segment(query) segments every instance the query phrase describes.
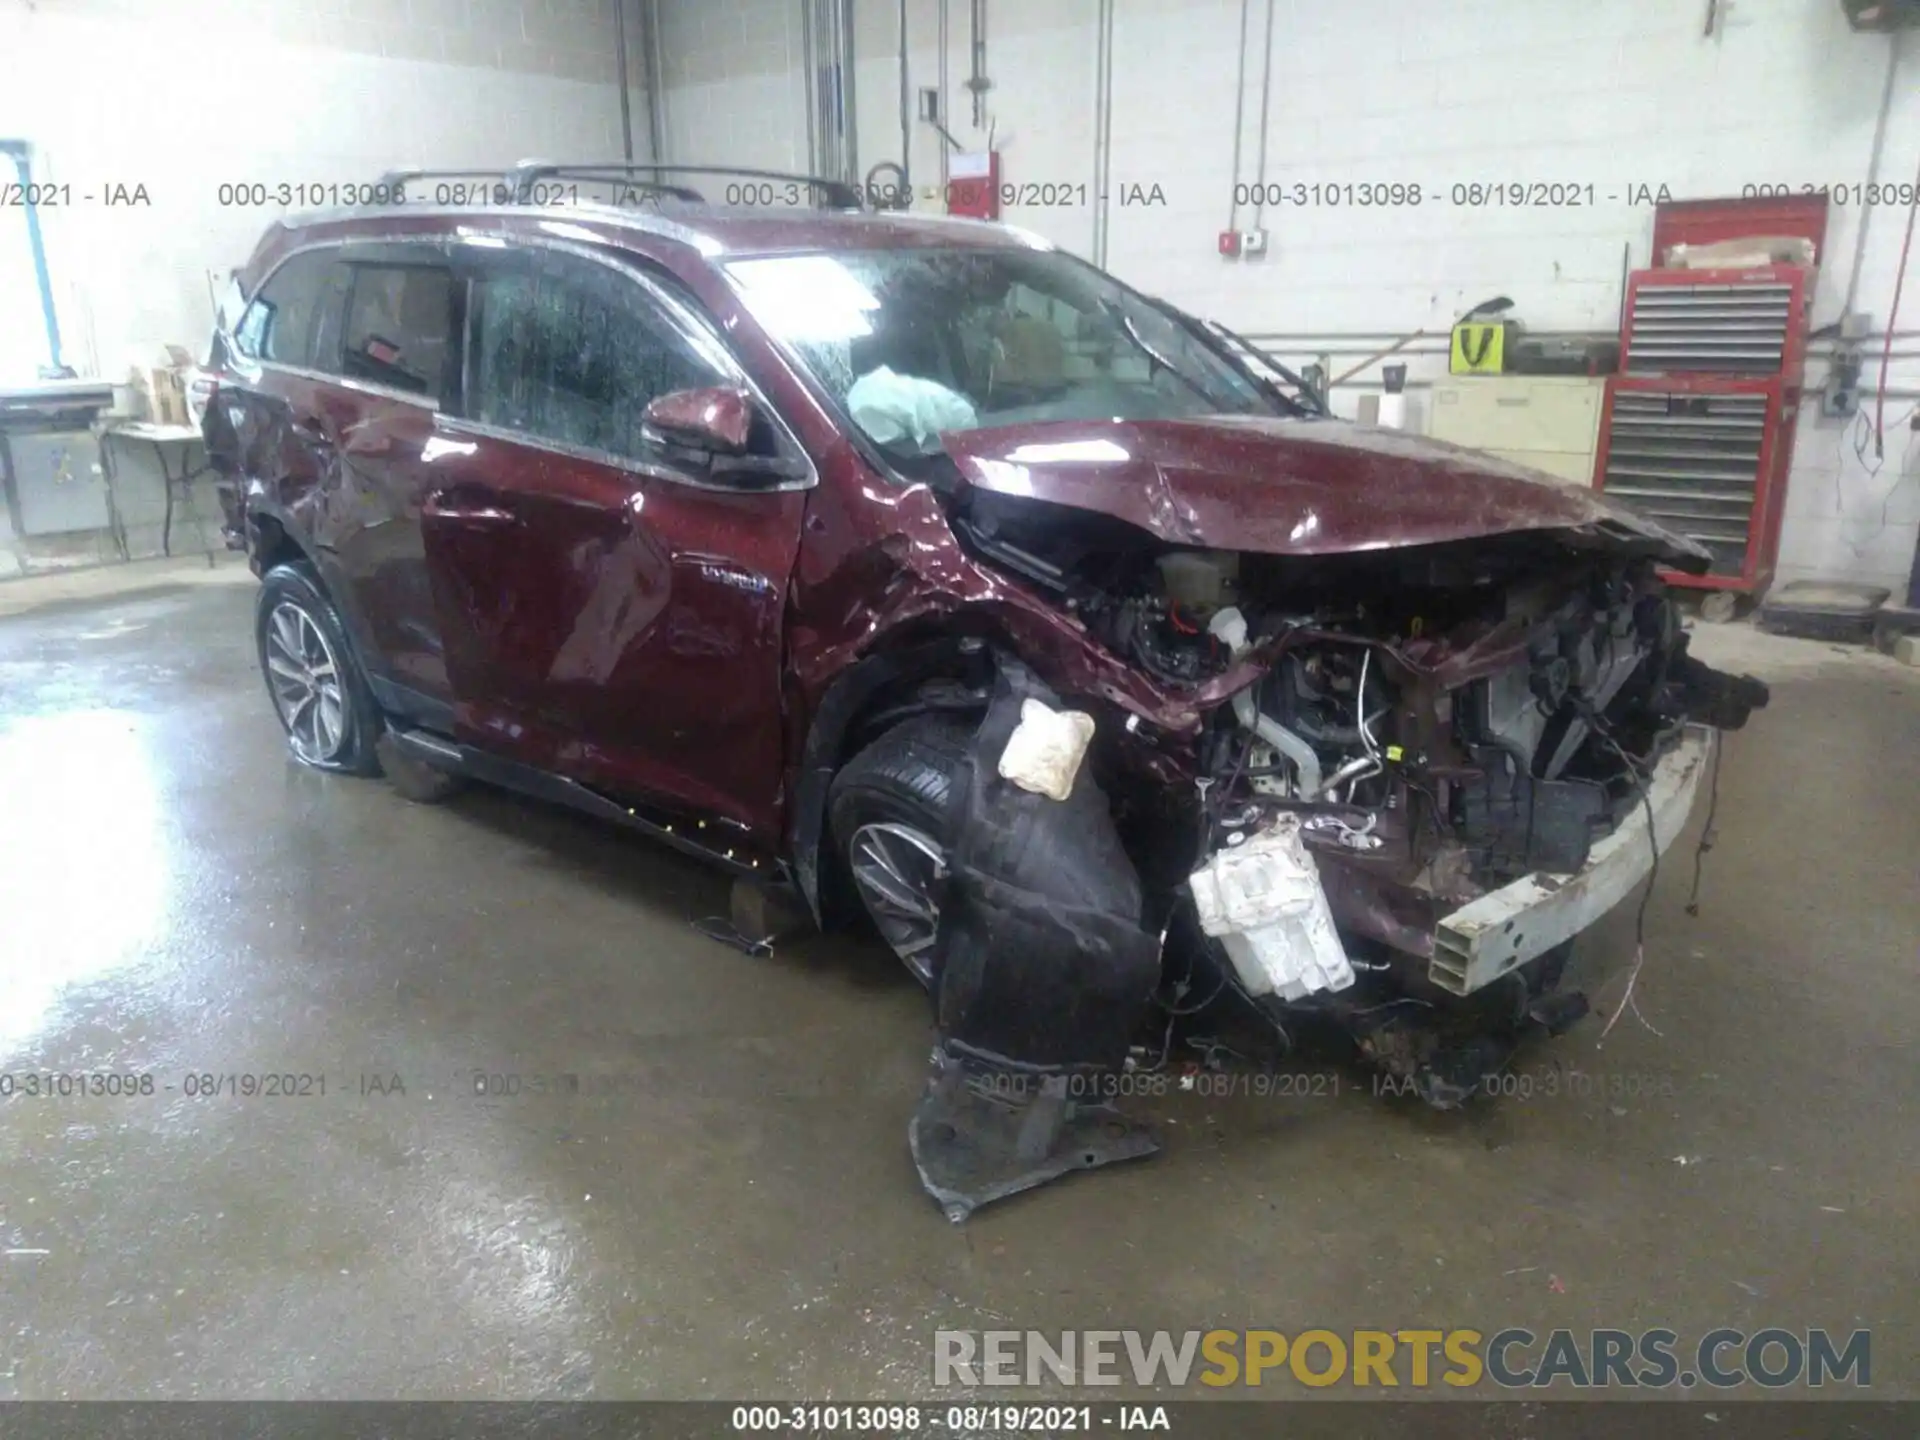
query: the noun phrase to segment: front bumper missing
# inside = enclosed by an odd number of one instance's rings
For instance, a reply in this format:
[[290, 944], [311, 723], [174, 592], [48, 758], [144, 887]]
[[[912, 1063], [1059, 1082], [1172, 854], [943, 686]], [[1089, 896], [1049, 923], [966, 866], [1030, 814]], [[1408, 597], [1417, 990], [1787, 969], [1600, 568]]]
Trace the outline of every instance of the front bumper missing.
[[1663, 854], [1687, 824], [1717, 736], [1707, 725], [1689, 725], [1679, 744], [1656, 764], [1644, 803], [1638, 796], [1613, 832], [1593, 845], [1586, 866], [1568, 875], [1535, 873], [1480, 897], [1443, 917], [1436, 929], [1428, 977], [1438, 987], [1456, 995], [1467, 996], [1588, 928], [1634, 890], [1654, 867], [1647, 832], [1650, 801], [1657, 849]]

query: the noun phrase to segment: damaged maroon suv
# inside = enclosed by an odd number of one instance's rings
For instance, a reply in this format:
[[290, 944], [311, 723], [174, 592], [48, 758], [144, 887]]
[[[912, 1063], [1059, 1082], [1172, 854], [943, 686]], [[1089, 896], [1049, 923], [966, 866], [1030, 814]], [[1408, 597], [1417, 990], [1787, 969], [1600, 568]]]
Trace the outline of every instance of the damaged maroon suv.
[[1585, 1014], [1570, 942], [1639, 885], [1688, 818], [1719, 729], [1739, 728], [1767, 690], [1694, 661], [1659, 569], [1705, 570], [1708, 551], [1597, 495], [1461, 448], [1332, 420], [1314, 390], [1237, 338], [1010, 228], [867, 211], [819, 181], [827, 206], [752, 213], [705, 207], [691, 189], [623, 176], [648, 207], [533, 194], [607, 173], [523, 166], [483, 202], [339, 211], [275, 225], [243, 270], [215, 340], [206, 438], [261, 584], [256, 635], [267, 688], [297, 760], [322, 769], [389, 776], [422, 799], [470, 777], [579, 807], [793, 895], [823, 924], [866, 916], [935, 1001], [939, 1045], [910, 1139], [926, 1187], [954, 1215], [1052, 1176], [1152, 1151], [1152, 1133], [1098, 1102], [1129, 1067], [1162, 1062], [1175, 1017], [1228, 1010], [1278, 1050], [1327, 1033], [1438, 1105], [1464, 1100], [1531, 1029], [1557, 1033]]

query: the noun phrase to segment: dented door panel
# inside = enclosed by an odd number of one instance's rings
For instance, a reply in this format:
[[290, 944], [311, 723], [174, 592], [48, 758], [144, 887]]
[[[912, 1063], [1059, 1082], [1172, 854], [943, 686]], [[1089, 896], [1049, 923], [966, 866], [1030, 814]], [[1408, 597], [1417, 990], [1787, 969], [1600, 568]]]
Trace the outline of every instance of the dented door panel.
[[383, 657], [385, 671], [394, 682], [443, 704], [450, 696], [438, 619], [427, 574], [421, 526], [427, 456], [436, 442], [441, 424], [432, 409], [408, 401], [344, 390], [346, 422], [336, 431], [332, 442], [337, 456], [321, 501], [326, 524], [320, 533], [368, 622], [373, 652]]
[[785, 592], [798, 543], [804, 494], [792, 490], [724, 492], [467, 428], [438, 447], [424, 527], [427, 558], [444, 633], [459, 739], [619, 794], [655, 797], [729, 818], [756, 831], [778, 833], [782, 766], [779, 667]]
[[339, 437], [359, 419], [359, 401], [327, 377], [277, 366], [263, 366], [241, 387], [222, 388], [222, 403], [232, 426], [246, 517], [254, 524], [266, 519], [297, 539], [340, 609], [366, 670], [379, 677], [387, 674], [386, 653], [379, 644], [379, 630], [341, 557], [337, 543], [341, 527], [342, 456]]

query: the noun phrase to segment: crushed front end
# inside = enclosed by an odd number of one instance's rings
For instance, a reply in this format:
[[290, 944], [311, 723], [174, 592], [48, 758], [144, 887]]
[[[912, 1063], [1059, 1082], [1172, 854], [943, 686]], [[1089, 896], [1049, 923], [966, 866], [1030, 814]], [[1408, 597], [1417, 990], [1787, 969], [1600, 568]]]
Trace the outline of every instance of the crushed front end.
[[[1365, 1059], [1438, 1106], [1458, 1105], [1503, 1065], [1530, 1028], [1557, 1034], [1587, 1013], [1587, 996], [1565, 983], [1572, 940], [1640, 885], [1689, 818], [1719, 730], [1739, 728], [1768, 695], [1759, 681], [1722, 675], [1690, 657], [1678, 611], [1646, 549], [1536, 531], [1404, 549], [1302, 557], [1126, 542], [1044, 522], [963, 531], [982, 552], [1053, 586], [1090, 639], [1190, 704], [1198, 723], [1176, 736], [1091, 699], [1100, 724], [1073, 807], [975, 781], [951, 839], [960, 850], [997, 831], [994, 806], [1033, 809], [1050, 837], [1024, 853], [1043, 898], [1025, 909], [956, 880], [942, 918], [941, 1059], [914, 1136], [928, 1186], [925, 1137], [966, 1132], [998, 1181], [949, 1212], [1059, 1173], [1151, 1150], [1136, 1128], [1071, 1097], [1100, 1091], [1083, 1077], [1165, 1062], [1173, 1017], [1232, 1005], [1290, 1048], [1310, 1029], [1343, 1031]], [[1004, 698], [978, 733], [976, 772], [989, 774], [1014, 723]], [[1010, 1074], [1032, 1108], [1003, 1103]], [[1071, 918], [1074, 903], [1094, 906], [1098, 925]]]
[[[1198, 751], [1195, 861], [1186, 890], [1199, 902], [1203, 948], [1244, 995], [1285, 1029], [1292, 1018], [1314, 1013], [1343, 1025], [1369, 1057], [1438, 1105], [1463, 1100], [1531, 1025], [1557, 1032], [1586, 1013], [1586, 997], [1561, 987], [1570, 941], [1636, 888], [1687, 821], [1717, 729], [1737, 729], [1768, 696], [1760, 682], [1721, 675], [1691, 658], [1674, 602], [1647, 559], [1570, 552], [1539, 537], [1513, 536], [1424, 554], [1301, 561], [1236, 555], [1188, 556], [1168, 567], [1167, 613], [1197, 632], [1188, 648], [1201, 675], [1253, 665], [1257, 674], [1211, 714]], [[1237, 869], [1236, 851], [1284, 827], [1300, 844], [1237, 882], [1240, 894], [1264, 884], [1311, 893], [1310, 870], [1342, 944], [1346, 971], [1278, 937], [1272, 944], [1206, 897]]]

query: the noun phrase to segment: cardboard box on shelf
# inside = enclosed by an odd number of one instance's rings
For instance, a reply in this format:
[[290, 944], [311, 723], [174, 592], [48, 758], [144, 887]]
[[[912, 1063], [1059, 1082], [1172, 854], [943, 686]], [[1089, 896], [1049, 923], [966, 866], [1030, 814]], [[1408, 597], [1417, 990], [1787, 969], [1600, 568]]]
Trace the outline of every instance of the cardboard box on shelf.
[[185, 425], [187, 421], [185, 390], [180, 373], [169, 368], [155, 367], [150, 373], [150, 418], [153, 423], [165, 425]]
[[185, 426], [191, 423], [187, 404], [186, 387], [187, 374], [193, 367], [192, 354], [181, 346], [166, 345], [166, 364], [153, 367], [148, 373], [149, 418], [156, 424]]

